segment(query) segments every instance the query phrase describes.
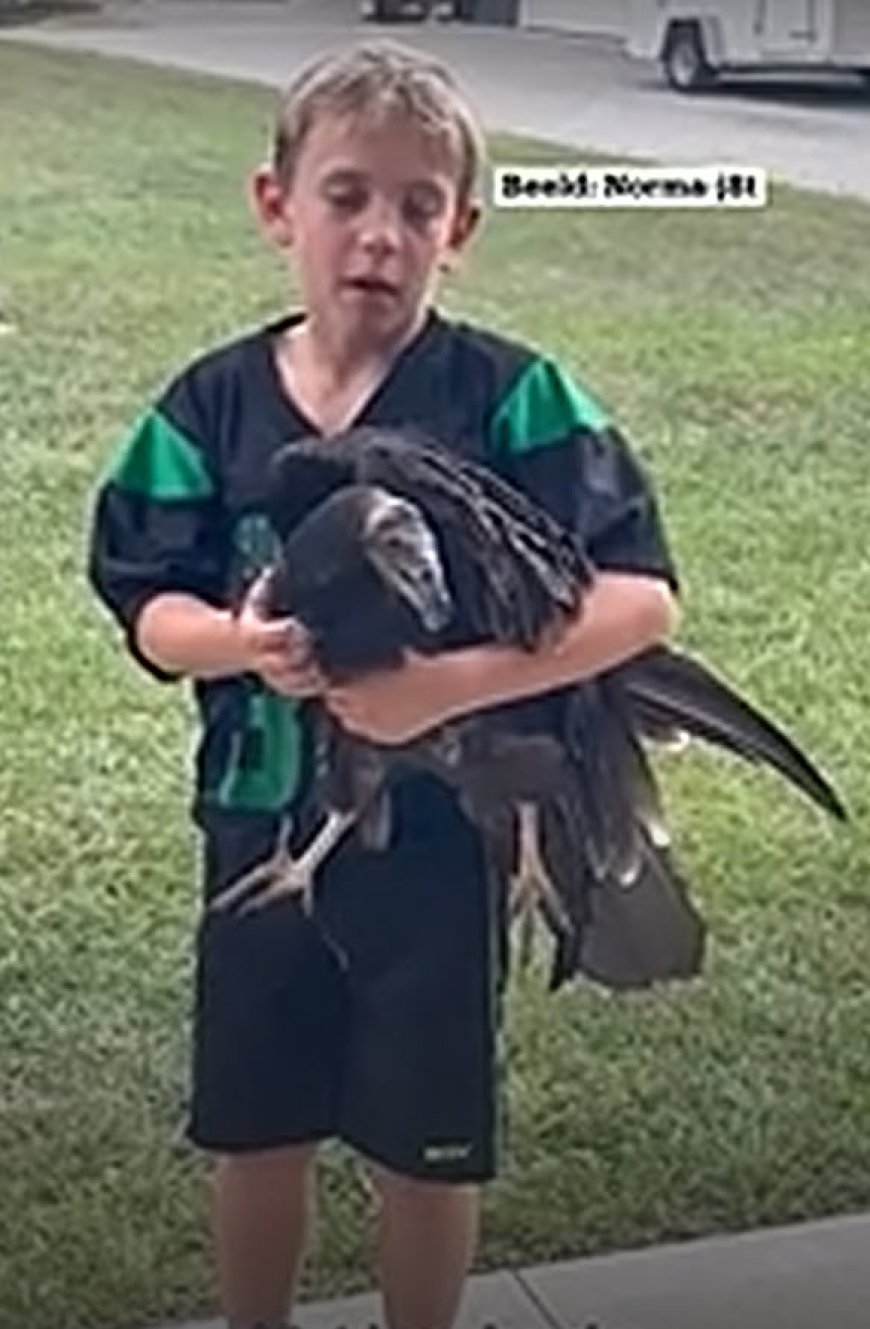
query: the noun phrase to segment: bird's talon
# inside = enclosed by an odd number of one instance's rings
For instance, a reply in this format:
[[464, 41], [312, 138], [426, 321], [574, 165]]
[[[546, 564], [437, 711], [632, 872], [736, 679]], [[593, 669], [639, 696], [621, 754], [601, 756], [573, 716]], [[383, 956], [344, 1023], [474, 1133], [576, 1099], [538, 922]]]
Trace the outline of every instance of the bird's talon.
[[234, 912], [241, 916], [255, 912], [287, 895], [301, 895], [303, 907], [306, 913], [311, 913], [313, 905], [311, 877], [307, 872], [299, 872], [297, 863], [285, 856], [279, 861], [272, 859], [253, 868], [232, 884], [212, 901], [210, 907], [211, 911], [223, 911], [238, 905]]
[[278, 878], [266, 889], [249, 898], [236, 912], [241, 916], [248, 915], [259, 911], [271, 904], [292, 895], [299, 895], [302, 908], [305, 913], [310, 915], [313, 907], [313, 902], [309, 883], [299, 884], [294, 880], [290, 882], [282, 878]]
[[[229, 909], [253, 893], [260, 884], [267, 884], [272, 881], [276, 870], [275, 863], [271, 861], [258, 865], [244, 874], [218, 894], [209, 904], [209, 912], [221, 912]], [[241, 910], [248, 908], [249, 901], [242, 905]]]

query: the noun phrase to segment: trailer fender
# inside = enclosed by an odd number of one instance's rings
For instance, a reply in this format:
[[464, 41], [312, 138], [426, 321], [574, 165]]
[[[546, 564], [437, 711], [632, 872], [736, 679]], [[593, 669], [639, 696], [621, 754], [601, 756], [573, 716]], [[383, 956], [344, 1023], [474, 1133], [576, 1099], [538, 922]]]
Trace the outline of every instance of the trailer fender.
[[664, 30], [659, 59], [668, 82], [678, 91], [687, 92], [706, 86], [715, 81], [717, 70], [722, 61], [723, 40], [718, 20], [705, 16], [683, 15], [670, 21]]

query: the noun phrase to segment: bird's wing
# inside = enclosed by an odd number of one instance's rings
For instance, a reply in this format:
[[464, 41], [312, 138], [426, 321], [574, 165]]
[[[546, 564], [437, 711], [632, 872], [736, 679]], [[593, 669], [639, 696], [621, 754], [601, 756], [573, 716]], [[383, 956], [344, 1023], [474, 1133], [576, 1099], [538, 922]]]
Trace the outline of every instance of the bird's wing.
[[556, 934], [551, 986], [555, 988], [578, 972], [612, 988], [631, 988], [698, 974], [703, 959], [705, 927], [690, 899], [686, 882], [669, 851], [669, 837], [654, 775], [640, 740], [647, 734], [684, 730], [753, 762], [771, 765], [831, 815], [843, 820], [846, 812], [836, 792], [792, 739], [702, 663], [667, 647], [656, 647], [592, 683], [578, 686], [571, 694], [565, 711], [564, 736], [578, 783], [566, 806], [542, 810], [543, 853], [574, 926], [574, 935]]
[[759, 710], [716, 675], [708, 666], [684, 653], [660, 645], [619, 666], [610, 676], [622, 692], [638, 731], [681, 730], [729, 750], [747, 760], [772, 766], [829, 814], [843, 821], [847, 813], [836, 791], [796, 743]]
[[270, 480], [270, 514], [278, 532], [284, 535], [310, 506], [340, 486], [351, 482], [382, 487], [416, 504], [435, 528], [450, 571], [463, 570], [453, 578], [452, 592], [464, 601], [464, 613], [480, 636], [533, 648], [544, 629], [577, 606], [582, 586], [590, 579], [590, 569], [578, 544], [546, 512], [489, 469], [438, 446], [417, 431], [361, 428], [328, 441], [306, 440], [286, 446], [274, 459]]
[[344, 450], [322, 440], [306, 439], [283, 446], [274, 456], [268, 470], [266, 489], [266, 507], [272, 526], [283, 542], [299, 523], [336, 490], [355, 481], [354, 461]]
[[585, 827], [586, 852], [594, 878], [599, 881], [611, 878], [628, 883], [639, 871], [641, 843], [639, 836], [643, 812], [658, 800], [652, 775], [635, 738], [627, 724], [625, 712], [613, 704], [612, 692], [602, 680], [589, 680], [572, 688], [566, 700], [560, 734], [576, 782], [575, 801]]
[[556, 986], [580, 972], [610, 987], [635, 987], [696, 974], [702, 962], [705, 930], [669, 849], [669, 836], [654, 773], [642, 743], [646, 732], [683, 729], [751, 761], [771, 765], [830, 814], [841, 819], [846, 815], [837, 793], [792, 739], [700, 662], [666, 647], [658, 647], [601, 677], [575, 686], [566, 696], [558, 729], [572, 770], [557, 797], [544, 797], [541, 804], [541, 851], [573, 931], [551, 925], [555, 945], [551, 986]]

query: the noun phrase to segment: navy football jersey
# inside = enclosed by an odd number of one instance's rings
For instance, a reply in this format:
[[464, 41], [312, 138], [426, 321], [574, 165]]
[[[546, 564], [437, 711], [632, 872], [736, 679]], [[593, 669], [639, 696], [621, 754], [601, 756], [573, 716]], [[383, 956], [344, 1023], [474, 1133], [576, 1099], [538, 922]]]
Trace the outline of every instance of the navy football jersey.
[[[113, 460], [96, 499], [89, 566], [92, 583], [120, 622], [132, 652], [155, 676], [168, 678], [137, 652], [133, 627], [144, 602], [163, 591], [187, 592], [224, 607], [275, 554], [275, 537], [264, 511], [264, 484], [269, 458], [285, 443], [318, 432], [286, 394], [275, 361], [275, 339], [303, 314], [292, 314], [204, 355], [179, 375], [137, 423]], [[353, 425], [417, 426], [462, 455], [493, 465], [579, 535], [592, 562], [601, 568], [647, 572], [677, 583], [652, 488], [635, 456], [601, 407], [551, 359], [501, 335], [446, 318], [433, 310], [354, 420]], [[284, 812], [296, 803], [307, 781], [305, 705], [276, 695], [254, 675], [194, 683], [202, 729], [197, 755], [194, 815], [204, 827], [230, 815]], [[444, 843], [452, 796], [421, 779], [409, 814], [429, 844]]]

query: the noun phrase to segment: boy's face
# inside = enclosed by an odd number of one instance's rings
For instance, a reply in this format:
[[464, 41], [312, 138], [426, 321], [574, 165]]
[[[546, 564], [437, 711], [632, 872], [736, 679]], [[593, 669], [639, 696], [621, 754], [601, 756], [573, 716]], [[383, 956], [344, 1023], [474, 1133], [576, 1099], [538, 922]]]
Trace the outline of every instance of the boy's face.
[[306, 310], [334, 335], [358, 344], [385, 345], [413, 327], [431, 296], [438, 274], [461, 252], [477, 221], [477, 206], [459, 206], [455, 163], [446, 149], [433, 141], [412, 123], [391, 120], [373, 127], [347, 117], [329, 116], [315, 122], [303, 143], [291, 185], [283, 190], [270, 171], [260, 172], [253, 185], [260, 218], [275, 241], [293, 251]]

